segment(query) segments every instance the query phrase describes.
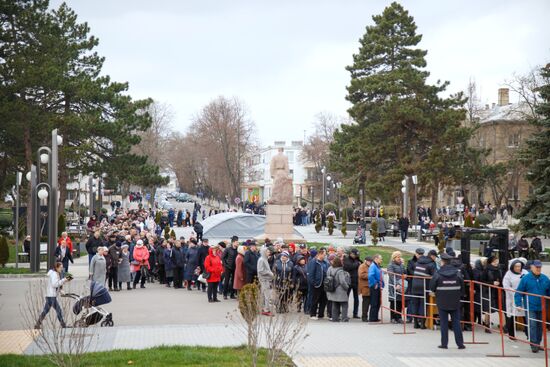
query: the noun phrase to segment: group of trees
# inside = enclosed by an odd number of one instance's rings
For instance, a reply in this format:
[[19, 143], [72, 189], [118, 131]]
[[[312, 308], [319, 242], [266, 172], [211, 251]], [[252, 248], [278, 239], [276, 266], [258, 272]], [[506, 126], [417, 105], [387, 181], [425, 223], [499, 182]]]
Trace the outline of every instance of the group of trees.
[[209, 103], [195, 116], [186, 134], [173, 134], [170, 138], [169, 166], [176, 174], [180, 188], [187, 192], [202, 192], [207, 197], [213, 197], [223, 200], [227, 199], [241, 198], [241, 184], [248, 168], [247, 160], [251, 159], [257, 148], [255, 141], [255, 124], [250, 118], [243, 102], [236, 98], [228, 98], [220, 96]]
[[429, 84], [427, 80], [429, 73], [426, 69], [426, 51], [416, 47], [423, 37], [415, 32], [417, 28], [413, 18], [402, 6], [394, 2], [379, 15], [373, 16], [374, 25], [368, 26], [365, 34], [360, 40], [360, 51], [353, 56], [354, 63], [346, 68], [352, 76], [347, 98], [353, 105], [348, 111], [354, 122], [340, 127], [334, 134], [334, 140], [330, 147], [331, 155], [331, 168], [342, 173], [344, 183], [348, 190], [355, 192], [364, 185], [368, 195], [389, 202], [399, 201], [401, 182], [405, 175], [418, 175], [423, 194], [432, 198], [432, 212], [434, 214], [439, 186], [457, 183], [469, 162], [469, 156], [473, 149], [467, 146], [473, 129], [462, 124], [465, 114], [464, 106], [466, 99], [462, 92], [445, 98], [440, 96], [448, 86], [448, 82]]
[[151, 127], [150, 99], [134, 100], [127, 94], [129, 84], [115, 82], [102, 73], [104, 59], [95, 51], [99, 41], [91, 34], [87, 23], [79, 23], [75, 12], [64, 3], [56, 9], [50, 9], [48, 0], [15, 0], [1, 3], [0, 8], [0, 125], [0, 193], [6, 192], [14, 183], [14, 176], [17, 171], [27, 172], [36, 158], [36, 148], [51, 145], [50, 133], [55, 127], [63, 138], [63, 144], [59, 150], [59, 166], [60, 212], [62, 212], [67, 194], [66, 183], [79, 173], [107, 173], [109, 185], [115, 187], [132, 184], [150, 186], [164, 182], [164, 178], [160, 176], [157, 162], [149, 162], [146, 154], [132, 149], [142, 141], [142, 133]]

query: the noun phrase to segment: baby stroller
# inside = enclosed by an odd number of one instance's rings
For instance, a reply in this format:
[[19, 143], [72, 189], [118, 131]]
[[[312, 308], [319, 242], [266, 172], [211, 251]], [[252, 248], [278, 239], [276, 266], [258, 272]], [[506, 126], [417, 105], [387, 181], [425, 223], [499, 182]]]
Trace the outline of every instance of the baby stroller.
[[104, 327], [106, 326], [111, 327], [115, 325], [112, 319], [112, 314], [104, 310], [103, 308], [98, 306], [110, 303], [112, 299], [107, 289], [99, 283], [92, 281], [90, 287], [90, 295], [82, 297], [73, 293], [66, 293], [61, 296], [72, 298], [76, 301], [73, 307], [73, 312], [77, 317], [74, 323], [75, 326], [86, 327], [96, 324], [101, 321], [101, 326]]
[[358, 226], [354, 238], [354, 244], [365, 244], [366, 242], [366, 235], [364, 227]]

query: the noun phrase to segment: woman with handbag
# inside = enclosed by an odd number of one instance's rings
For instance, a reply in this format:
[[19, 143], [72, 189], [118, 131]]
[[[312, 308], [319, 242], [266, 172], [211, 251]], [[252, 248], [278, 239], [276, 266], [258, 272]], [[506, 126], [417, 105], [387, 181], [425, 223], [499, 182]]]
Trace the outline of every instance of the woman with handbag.
[[221, 277], [223, 271], [223, 267], [220, 256], [218, 254], [219, 248], [219, 244], [209, 248], [209, 254], [206, 258], [204, 264], [205, 271], [201, 276], [206, 279], [208, 284], [207, 293], [209, 302], [220, 302], [217, 298], [217, 290]]

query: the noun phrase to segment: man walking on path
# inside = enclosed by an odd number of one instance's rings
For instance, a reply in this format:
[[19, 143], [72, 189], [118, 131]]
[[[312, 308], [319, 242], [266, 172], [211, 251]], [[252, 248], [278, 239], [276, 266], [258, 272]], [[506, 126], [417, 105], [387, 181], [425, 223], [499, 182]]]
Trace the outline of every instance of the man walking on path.
[[[532, 352], [535, 353], [543, 349], [540, 345], [542, 338], [542, 310], [541, 297], [534, 295], [546, 296], [550, 296], [550, 281], [548, 277], [541, 273], [542, 263], [540, 260], [535, 260], [531, 266], [530, 272], [522, 277], [514, 297], [515, 304], [518, 308], [527, 310], [527, 315], [529, 323], [528, 327]], [[528, 296], [519, 292], [535, 294]]]
[[460, 305], [461, 298], [464, 292], [464, 280], [458, 269], [450, 264], [453, 257], [444, 252], [441, 256], [442, 266], [433, 276], [430, 282], [430, 290], [435, 293], [436, 298], [436, 302], [439, 312], [441, 328], [441, 343], [438, 347], [442, 349], [447, 349], [448, 345], [448, 320], [450, 315], [456, 343], [459, 349], [465, 349], [462, 332], [460, 324]]

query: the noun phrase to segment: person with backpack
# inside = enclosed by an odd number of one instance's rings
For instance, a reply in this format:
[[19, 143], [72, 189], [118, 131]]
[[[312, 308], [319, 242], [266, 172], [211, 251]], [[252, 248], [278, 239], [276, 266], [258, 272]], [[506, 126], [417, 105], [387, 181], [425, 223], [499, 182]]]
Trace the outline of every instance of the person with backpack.
[[370, 305], [369, 322], [379, 322], [378, 316], [380, 307], [381, 295], [381, 291], [384, 287], [384, 281], [382, 275], [381, 269], [382, 257], [380, 254], [376, 254], [373, 258], [373, 261], [369, 268], [368, 276], [369, 280], [370, 294]]
[[324, 287], [327, 294], [327, 298], [332, 302], [332, 322], [349, 322], [348, 311], [348, 302], [349, 298], [348, 291], [351, 285], [351, 281], [349, 273], [343, 269], [342, 260], [336, 256], [332, 262], [332, 266], [328, 270], [324, 283]]

